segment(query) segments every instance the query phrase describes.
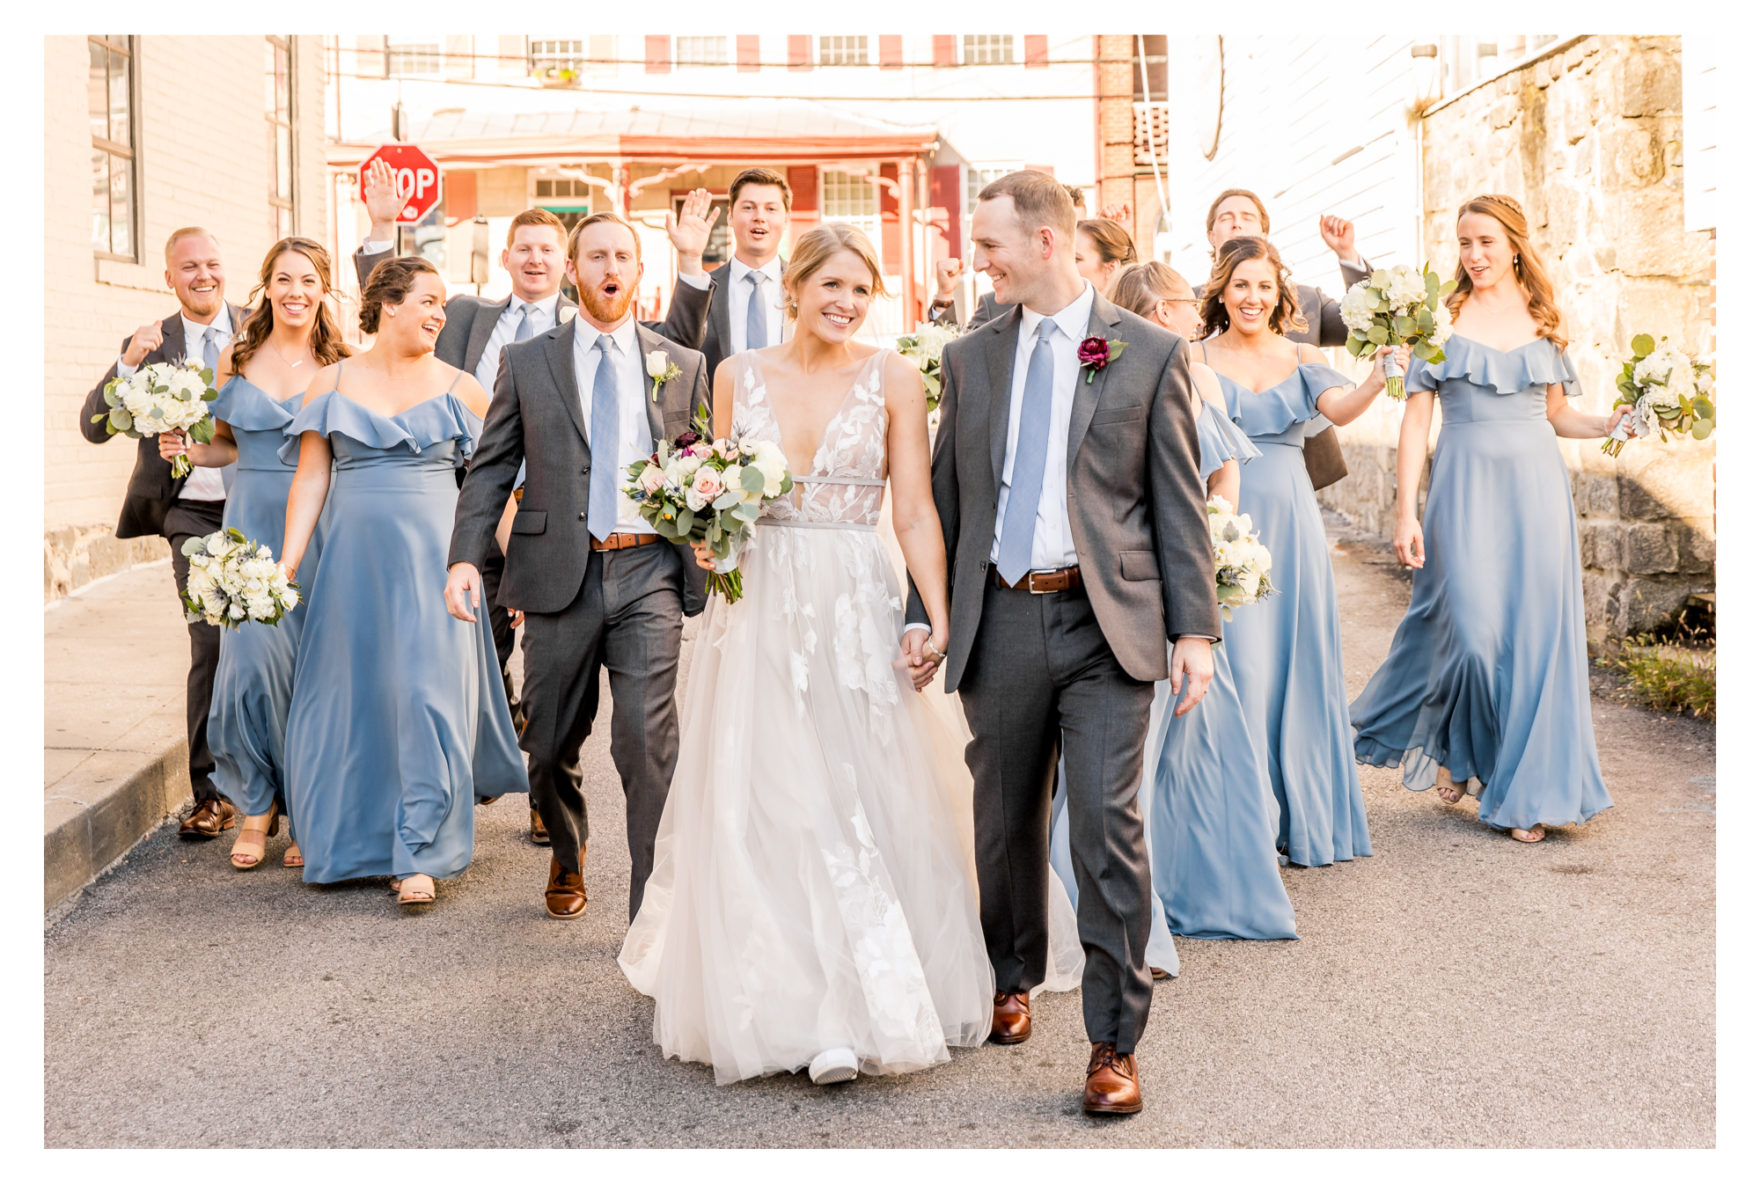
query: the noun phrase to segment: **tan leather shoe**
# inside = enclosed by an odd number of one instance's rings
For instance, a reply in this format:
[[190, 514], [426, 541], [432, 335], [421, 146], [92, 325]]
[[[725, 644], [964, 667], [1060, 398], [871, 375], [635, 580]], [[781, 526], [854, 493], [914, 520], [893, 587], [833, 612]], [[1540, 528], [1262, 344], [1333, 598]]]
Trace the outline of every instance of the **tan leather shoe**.
[[1098, 1115], [1134, 1114], [1142, 1111], [1143, 1106], [1133, 1054], [1119, 1055], [1112, 1043], [1093, 1043], [1082, 1105], [1083, 1113]]
[[551, 861], [548, 886], [545, 891], [545, 904], [548, 915], [558, 919], [576, 919], [586, 911], [587, 903], [583, 877], [579, 874], [564, 871], [559, 861], [553, 854]]
[[993, 1022], [988, 1038], [990, 1042], [1005, 1045], [1017, 1044], [1027, 1040], [1031, 1033], [1031, 1022], [1029, 996], [1024, 993], [1009, 994], [999, 992], [993, 996]]
[[215, 838], [225, 830], [233, 828], [236, 820], [234, 808], [231, 803], [220, 799], [209, 799], [198, 802], [188, 817], [179, 826], [179, 836], [186, 838]]
[[534, 807], [530, 812], [530, 839], [535, 845], [549, 846], [551, 842], [549, 833], [538, 810]]

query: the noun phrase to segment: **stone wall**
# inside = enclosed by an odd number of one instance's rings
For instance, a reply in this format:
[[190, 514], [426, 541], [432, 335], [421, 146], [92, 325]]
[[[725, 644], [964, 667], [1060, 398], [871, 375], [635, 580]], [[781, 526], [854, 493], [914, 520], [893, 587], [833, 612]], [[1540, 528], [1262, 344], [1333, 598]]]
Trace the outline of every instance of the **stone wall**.
[[[1464, 199], [1486, 190], [1511, 195], [1521, 202], [1555, 285], [1584, 392], [1578, 407], [1594, 413], [1610, 410], [1630, 339], [1639, 332], [1668, 337], [1696, 356], [1712, 353], [1713, 233], [1686, 231], [1684, 223], [1680, 43], [1677, 37], [1589, 36], [1565, 43], [1557, 51], [1424, 113], [1422, 131], [1424, 253], [1433, 267], [1451, 276], [1456, 266], [1455, 213]], [[1681, 608], [1688, 595], [1715, 587], [1714, 478], [1715, 443], [1636, 444], [1615, 463], [1592, 441], [1561, 441], [1578, 515], [1590, 642], [1651, 629]], [[1340, 434], [1353, 474], [1321, 497], [1360, 526], [1392, 537], [1395, 455], [1400, 417], [1396, 405], [1378, 406]]]

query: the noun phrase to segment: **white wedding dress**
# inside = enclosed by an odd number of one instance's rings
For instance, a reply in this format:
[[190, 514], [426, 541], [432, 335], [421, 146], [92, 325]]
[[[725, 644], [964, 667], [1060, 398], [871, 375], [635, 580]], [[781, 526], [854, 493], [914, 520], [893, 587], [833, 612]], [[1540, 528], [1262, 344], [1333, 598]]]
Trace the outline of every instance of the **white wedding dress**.
[[[993, 978], [980, 928], [972, 847], [971, 784], [951, 710], [928, 703], [939, 682], [918, 696], [898, 662], [902, 615], [898, 577], [878, 527], [885, 490], [886, 430], [881, 351], [865, 366], [826, 430], [810, 473], [797, 473], [798, 503], [786, 497], [768, 506], [740, 562], [745, 596], [735, 604], [712, 598], [699, 631], [685, 695], [679, 760], [657, 836], [654, 867], [618, 961], [634, 988], [655, 999], [654, 1039], [668, 1057], [712, 1064], [717, 1084], [800, 1069], [828, 1050], [849, 1049], [865, 1074], [888, 1074], [925, 1068], [949, 1059], [948, 1047], [980, 1045], [990, 1031]], [[736, 358], [734, 431], [781, 441], [754, 355]], [[1080, 950], [1067, 900], [1058, 916], [1053, 983], [1065, 989], [1079, 982]]]

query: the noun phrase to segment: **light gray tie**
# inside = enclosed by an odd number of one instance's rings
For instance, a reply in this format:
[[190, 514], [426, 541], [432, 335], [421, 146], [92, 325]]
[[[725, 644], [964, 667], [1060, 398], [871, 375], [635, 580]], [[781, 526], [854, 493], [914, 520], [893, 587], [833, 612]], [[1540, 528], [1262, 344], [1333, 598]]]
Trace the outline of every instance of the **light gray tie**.
[[219, 329], [215, 326], [210, 325], [203, 334], [202, 359], [203, 366], [211, 372], [217, 371], [220, 348], [219, 339]]
[[767, 321], [763, 296], [764, 277], [759, 271], [748, 272], [745, 279], [752, 287], [747, 307], [745, 326], [746, 339], [744, 350], [767, 347]]
[[1058, 325], [1047, 317], [1037, 327], [1038, 336], [1029, 360], [1021, 404], [1014, 462], [998, 554], [997, 570], [1012, 586], [1031, 569], [1035, 526], [1045, 471], [1051, 414], [1054, 365], [1051, 338]]
[[521, 304], [521, 317], [513, 338], [513, 342], [521, 342], [531, 338], [534, 333], [533, 321], [537, 310], [536, 306], [532, 304]]
[[589, 488], [589, 530], [594, 538], [603, 541], [614, 530], [617, 519], [617, 508], [620, 426], [615, 358], [611, 336], [601, 334], [595, 343], [600, 355], [594, 379], [591, 404], [592, 420], [590, 428], [591, 472]]

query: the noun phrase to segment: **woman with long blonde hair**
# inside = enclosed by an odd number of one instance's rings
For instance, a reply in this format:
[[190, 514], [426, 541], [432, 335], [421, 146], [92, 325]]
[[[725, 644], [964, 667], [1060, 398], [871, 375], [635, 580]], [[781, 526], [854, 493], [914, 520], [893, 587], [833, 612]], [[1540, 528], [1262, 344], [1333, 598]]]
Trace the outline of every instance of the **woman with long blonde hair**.
[[[191, 445], [182, 434], [160, 434], [160, 451], [167, 459], [186, 452], [195, 465], [218, 467], [236, 463], [234, 482], [227, 497], [223, 523], [280, 555], [283, 546], [286, 503], [297, 464], [279, 457], [283, 430], [298, 413], [313, 372], [350, 354], [331, 313], [330, 255], [320, 243], [297, 235], [277, 241], [266, 254], [252, 298], [256, 301], [241, 333], [220, 355], [214, 383], [220, 395], [210, 408], [217, 425], [212, 443]], [[243, 815], [230, 858], [235, 869], [259, 867], [287, 809], [284, 748], [295, 657], [307, 610], [297, 606], [276, 626], [248, 624], [223, 633], [209, 717], [209, 742], [215, 756], [215, 784]], [[304, 867], [299, 847], [291, 838], [281, 861], [286, 868]]]
[[[1590, 713], [1585, 620], [1576, 519], [1569, 478], [1556, 438], [1599, 439], [1615, 432], [1629, 407], [1602, 416], [1573, 409], [1567, 400], [1581, 392], [1551, 285], [1518, 202], [1491, 193], [1467, 200], [1457, 214], [1459, 263], [1448, 305], [1456, 324], [1442, 363], [1422, 365], [1411, 376], [1397, 454], [1396, 557], [1414, 572], [1411, 602], [1385, 661], [1350, 708], [1360, 763], [1403, 767], [1407, 788], [1423, 791], [1433, 783], [1448, 806], [1475, 793], [1479, 820], [1524, 843], [1540, 842], [1547, 826], [1582, 823], [1612, 804], [1599, 768]], [[1436, 404], [1444, 412], [1420, 526], [1416, 500]]]

